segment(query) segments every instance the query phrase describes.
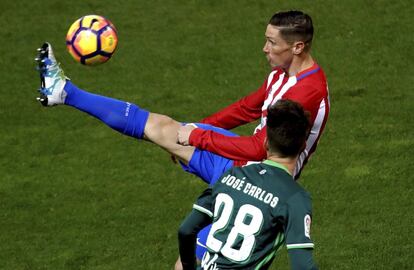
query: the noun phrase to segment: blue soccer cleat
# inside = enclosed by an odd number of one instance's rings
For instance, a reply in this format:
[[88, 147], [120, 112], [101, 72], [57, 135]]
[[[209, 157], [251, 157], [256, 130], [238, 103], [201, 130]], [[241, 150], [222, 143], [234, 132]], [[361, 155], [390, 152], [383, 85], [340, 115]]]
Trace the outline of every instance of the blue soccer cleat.
[[42, 105], [47, 106], [54, 106], [60, 104], [64, 104], [65, 99], [67, 94], [64, 90], [64, 86], [68, 78], [65, 76], [63, 71], [60, 67], [54, 56], [52, 48], [50, 44], [46, 42], [38, 50], [38, 55], [35, 59], [38, 64], [38, 69], [40, 73], [41, 84], [41, 88], [39, 89], [40, 95], [37, 99]]

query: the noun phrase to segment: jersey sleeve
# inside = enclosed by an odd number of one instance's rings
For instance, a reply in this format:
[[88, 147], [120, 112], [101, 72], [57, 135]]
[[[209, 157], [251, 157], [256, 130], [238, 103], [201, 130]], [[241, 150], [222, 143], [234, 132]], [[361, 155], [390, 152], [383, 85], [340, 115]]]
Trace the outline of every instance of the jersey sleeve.
[[317, 270], [318, 268], [315, 264], [313, 259], [312, 252], [311, 250], [307, 249], [289, 249], [288, 252], [291, 268], [293, 270], [308, 270], [306, 269], [313, 270]]
[[194, 205], [192, 211], [186, 218], [181, 225], [178, 232], [179, 247], [179, 251], [182, 264], [184, 270], [188, 269], [195, 270], [196, 262], [196, 238], [199, 231], [213, 221], [212, 204], [212, 190], [210, 186], [202, 193]]
[[242, 98], [236, 102], [209, 116], [201, 120], [201, 124], [202, 123], [208, 124], [226, 129], [231, 129], [244, 124], [249, 123], [261, 117], [262, 110], [262, 106], [266, 95], [266, 91], [267, 81], [265, 81], [261, 87], [257, 90], [246, 96]]
[[205, 214], [211, 218], [213, 217], [213, 207], [212, 203], [213, 203], [212, 193], [212, 189], [213, 188], [209, 187], [201, 194], [197, 200], [193, 205], [193, 209], [194, 209]]
[[200, 149], [209, 151], [232, 160], [253, 161], [262, 161], [266, 156], [266, 150], [264, 144], [266, 136], [266, 127], [251, 136], [246, 136], [234, 137], [228, 136], [209, 130], [204, 130], [200, 128], [196, 128], [190, 133], [189, 144]]
[[305, 192], [298, 192], [290, 198], [287, 203], [287, 221], [285, 225], [285, 229], [286, 245], [288, 250], [292, 249], [305, 248], [313, 248], [314, 245], [310, 237], [310, 230], [312, 213], [311, 212], [311, 201], [309, 195]]
[[197, 211], [194, 208], [181, 225], [178, 232], [178, 237], [179, 251], [183, 270], [196, 270], [196, 238], [199, 231], [206, 226], [212, 222], [212, 218], [204, 213]]

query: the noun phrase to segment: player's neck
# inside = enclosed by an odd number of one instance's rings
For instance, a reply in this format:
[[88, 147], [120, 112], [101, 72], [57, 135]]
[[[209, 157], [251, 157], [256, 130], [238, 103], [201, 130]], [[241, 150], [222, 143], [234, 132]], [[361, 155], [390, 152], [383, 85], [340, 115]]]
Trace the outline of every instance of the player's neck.
[[273, 161], [282, 165], [287, 168], [291, 175], [293, 175], [297, 159], [297, 157], [293, 158], [289, 157], [280, 157], [274, 154], [272, 154], [268, 153], [267, 159]]
[[287, 72], [288, 72], [289, 76], [294, 76], [299, 73], [305, 70], [310, 68], [314, 65], [314, 61], [311, 55], [307, 53], [304, 53], [306, 54], [296, 56], [294, 57], [290, 66]]

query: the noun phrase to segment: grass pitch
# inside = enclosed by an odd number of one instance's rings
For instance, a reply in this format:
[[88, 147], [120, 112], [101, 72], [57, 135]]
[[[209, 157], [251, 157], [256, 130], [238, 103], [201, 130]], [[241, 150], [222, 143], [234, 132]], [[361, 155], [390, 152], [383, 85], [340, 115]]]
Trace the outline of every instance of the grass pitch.
[[[78, 85], [93, 92], [133, 102], [153, 111], [163, 113], [183, 121], [196, 121], [254, 90], [263, 82], [269, 71], [262, 49], [266, 24], [271, 15], [278, 10], [301, 9], [313, 16], [316, 31], [312, 54], [327, 73], [330, 89], [332, 110], [326, 130], [317, 152], [304, 171], [301, 182], [313, 196], [314, 210], [312, 237], [316, 245], [315, 258], [321, 269], [412, 269], [412, 250], [413, 220], [412, 216], [413, 178], [409, 170], [413, 165], [413, 65], [412, 4], [408, 1], [261, 1], [50, 1], [6, 1], [0, 3], [0, 16], [2, 44], [0, 48], [0, 82], [2, 86], [0, 104], [0, 206], [0, 269], [171, 269], [178, 255], [176, 231], [197, 196], [206, 187], [200, 180], [183, 172], [169, 160], [169, 156], [155, 146], [119, 135], [96, 120], [71, 108], [42, 108], [35, 101], [38, 78], [33, 59], [36, 48], [46, 40], [53, 44], [55, 52], [67, 75]], [[109, 18], [117, 27], [119, 34], [119, 46], [113, 58], [106, 64], [92, 68], [79, 65], [65, 51], [65, 33], [73, 21], [86, 14], [99, 14]], [[281, 251], [271, 269], [288, 269], [286, 251]], [[252, 126], [236, 129], [239, 134], [250, 134]]]

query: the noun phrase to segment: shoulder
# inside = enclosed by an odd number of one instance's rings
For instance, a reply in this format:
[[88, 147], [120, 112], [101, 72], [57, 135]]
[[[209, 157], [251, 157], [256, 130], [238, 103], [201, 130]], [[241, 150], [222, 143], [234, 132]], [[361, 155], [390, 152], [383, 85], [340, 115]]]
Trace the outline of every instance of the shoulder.
[[308, 206], [305, 208], [311, 208], [312, 202], [311, 196], [309, 193], [296, 183], [298, 186], [297, 188], [296, 186], [295, 192], [291, 194], [291, 195], [287, 200], [287, 204], [292, 206], [296, 207], [299, 205], [304, 205]]
[[[275, 190], [280, 190], [279, 194], [283, 201], [287, 203], [294, 203], [298, 200], [305, 201], [310, 201], [311, 199], [310, 195], [299, 183], [294, 180], [292, 176], [287, 173], [283, 170], [278, 168], [273, 168], [269, 175], [269, 179], [271, 179]], [[272, 181], [276, 179], [278, 181]]]
[[325, 77], [320, 75], [316, 72], [297, 81], [284, 96], [284, 98], [289, 98], [294, 100], [318, 103], [329, 95], [328, 90], [328, 86]]
[[315, 79], [310, 78], [298, 82], [298, 83], [293, 86], [292, 85], [292, 90], [296, 90], [301, 92], [310, 94], [310, 93], [314, 94], [318, 94], [321, 96], [323, 96], [327, 94], [327, 85], [326, 81], [323, 81]]
[[278, 195], [282, 201], [287, 201], [293, 196], [297, 193], [303, 192], [303, 189], [286, 170], [281, 167], [277, 167], [266, 164], [264, 164], [261, 169], [256, 169], [258, 173], [263, 175], [266, 179], [268, 185], [272, 187], [273, 190], [277, 191]]

